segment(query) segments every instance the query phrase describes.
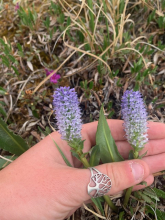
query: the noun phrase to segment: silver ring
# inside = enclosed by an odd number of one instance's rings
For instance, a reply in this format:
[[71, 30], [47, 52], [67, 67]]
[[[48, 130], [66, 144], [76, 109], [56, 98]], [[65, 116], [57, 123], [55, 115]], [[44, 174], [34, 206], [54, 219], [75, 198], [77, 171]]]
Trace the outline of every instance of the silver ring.
[[89, 168], [91, 172], [90, 184], [89, 182], [88, 187], [88, 194], [93, 198], [95, 198], [100, 197], [104, 195], [111, 189], [112, 183], [110, 178], [106, 175], [97, 170], [96, 168], [91, 167]]

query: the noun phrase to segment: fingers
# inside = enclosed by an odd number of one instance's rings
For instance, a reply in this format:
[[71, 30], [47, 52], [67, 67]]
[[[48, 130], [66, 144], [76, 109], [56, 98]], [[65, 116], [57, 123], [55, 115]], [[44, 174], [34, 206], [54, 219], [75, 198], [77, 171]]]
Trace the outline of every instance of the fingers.
[[[108, 194], [111, 195], [115, 194], [123, 190], [139, 183], [148, 177], [150, 171], [147, 165], [144, 161], [140, 160], [129, 160], [131, 161], [126, 161], [113, 163], [109, 163], [101, 165], [94, 167], [102, 173], [106, 175], [110, 178], [112, 182], [112, 186]], [[81, 203], [90, 199], [90, 197], [87, 192], [87, 187], [90, 181], [91, 175], [90, 171], [89, 169], [81, 170], [77, 170], [76, 168], [74, 175], [74, 181], [73, 181], [76, 186], [72, 188], [75, 193], [77, 199], [77, 197], [79, 197], [79, 201], [81, 205]], [[95, 185], [94, 183], [91, 185]], [[74, 197], [73, 193], [72, 194]]]
[[164, 170], [165, 170], [165, 153], [161, 153], [163, 154], [160, 154], [152, 156], [142, 158], [142, 160], [146, 162], [147, 163], [149, 167], [151, 172], [150, 172], [151, 174], [154, 173]]
[[[149, 155], [153, 155], [163, 153], [165, 150], [162, 146], [164, 146], [165, 144], [165, 125], [160, 123], [154, 123], [150, 122], [148, 126], [149, 126], [149, 131], [148, 129], [149, 137], [149, 143], [147, 143], [145, 149], [142, 150], [141, 154], [142, 154], [147, 151], [147, 156]], [[77, 168], [80, 164], [80, 162], [75, 159], [73, 161], [73, 159], [70, 152], [70, 148], [67, 144], [67, 142], [61, 139], [61, 135], [57, 132], [53, 132], [51, 135], [46, 137], [41, 143], [40, 143], [36, 145], [41, 145], [45, 147], [52, 155], [56, 155], [56, 162], [58, 162], [62, 164], [65, 164], [53, 140], [54, 139], [58, 145], [65, 154], [65, 155], [69, 160], [72, 165], [74, 164]], [[112, 134], [116, 141], [117, 146], [119, 150], [119, 151], [124, 158], [128, 158], [129, 151], [131, 150], [131, 147], [125, 139], [124, 141], [124, 132], [122, 124], [123, 124], [123, 121], [119, 120], [107, 120], [111, 130]], [[95, 138], [97, 126], [97, 122], [87, 124], [83, 125], [82, 134], [84, 140], [85, 138], [84, 152], [86, 152], [90, 150], [91, 146], [95, 146]]]
[[[116, 141], [121, 141], [125, 140], [125, 132], [123, 126], [123, 121], [121, 120], [117, 120], [109, 119], [111, 120], [107, 120], [109, 126], [113, 137], [115, 140]], [[149, 127], [148, 131], [148, 135], [150, 140], [157, 139], [161, 139], [165, 138], [165, 124], [161, 123], [152, 122], [148, 122], [148, 127]], [[94, 146], [95, 144], [95, 137], [97, 129], [97, 126], [98, 122], [94, 122], [90, 123], [83, 125], [82, 134], [86, 136], [87, 135], [90, 141], [91, 146]]]
[[67, 159], [68, 159], [72, 166], [74, 166], [73, 163], [73, 158], [70, 151], [70, 147], [68, 146], [67, 142], [61, 139], [61, 135], [57, 132], [54, 132], [52, 133], [46, 137], [41, 141], [34, 146], [33, 147], [33, 152], [34, 150], [43, 152], [44, 156], [45, 157], [50, 158], [47, 160], [53, 160], [53, 162], [56, 162], [63, 165], [67, 165], [66, 164], [59, 151], [55, 143], [57, 143], [57, 144], [64, 154]]
[[[149, 141], [145, 146], [145, 147], [141, 152], [140, 150], [140, 155], [145, 154], [143, 153], [147, 152], [146, 156], [155, 155], [165, 152], [165, 148], [162, 146], [165, 146], [165, 137], [164, 139], [156, 140], [149, 140]], [[126, 159], [128, 158], [129, 152], [132, 148], [128, 142], [126, 141], [117, 141], [116, 144], [121, 155]]]
[[147, 185], [137, 185], [133, 187], [133, 191], [137, 191], [138, 190], [143, 189], [148, 186], [149, 186], [153, 183], [154, 179], [154, 176], [153, 175], [149, 175], [146, 179], [143, 180], [145, 181]]
[[[152, 146], [150, 150], [150, 147], [147, 154], [151, 156], [148, 156], [141, 159], [146, 162], [150, 170], [150, 174], [152, 174], [160, 171], [165, 170], [165, 153], [162, 152], [164, 151], [162, 146], [164, 146], [165, 144], [165, 140], [163, 143], [163, 139], [161, 142], [160, 140], [160, 145], [156, 144], [156, 140], [155, 142], [155, 146], [156, 146], [159, 148], [156, 150], [153, 145], [153, 149]], [[127, 151], [127, 147], [126, 150], [127, 154], [128, 153]], [[145, 148], [144, 150], [143, 154], [145, 152]], [[156, 153], [160, 153], [158, 154], [156, 156]], [[126, 157], [126, 152], [125, 155]], [[154, 155], [151, 155], [152, 154]]]
[[165, 139], [165, 124], [161, 123], [153, 122], [148, 122], [148, 133], [149, 139]]
[[147, 150], [147, 156], [155, 155], [160, 154], [164, 152], [165, 152], [165, 146], [164, 148], [165, 144], [165, 137], [164, 139], [156, 140], [149, 140], [149, 141], [145, 146], [145, 147], [140, 153], [140, 155], [144, 154]]
[[[148, 133], [149, 141], [146, 145], [144, 149], [140, 152], [140, 155], [144, 154], [147, 150], [147, 156], [150, 155], [161, 154], [159, 153], [165, 152], [165, 148], [161, 147], [165, 145], [165, 124], [161, 123], [152, 122], [148, 122], [148, 128], [149, 126]], [[119, 151], [123, 157], [127, 159], [128, 157], [129, 151], [132, 149], [130, 145], [127, 141], [125, 137], [125, 132], [123, 126], [123, 121], [121, 120], [107, 120], [108, 123], [113, 137], [115, 140]], [[97, 127], [97, 123], [99, 122], [94, 122], [87, 124], [83, 125], [82, 133], [83, 137], [86, 141], [85, 140], [84, 152], [86, 152], [90, 150], [91, 146], [93, 146], [96, 144], [95, 142]]]

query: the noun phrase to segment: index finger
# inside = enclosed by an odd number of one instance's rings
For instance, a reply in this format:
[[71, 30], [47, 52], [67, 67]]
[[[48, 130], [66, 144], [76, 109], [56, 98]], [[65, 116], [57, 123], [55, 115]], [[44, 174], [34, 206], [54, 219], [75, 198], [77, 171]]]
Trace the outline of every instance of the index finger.
[[[122, 120], [110, 119], [107, 120], [107, 121], [111, 131], [113, 137], [115, 141], [121, 141], [126, 140], [125, 133]], [[148, 122], [148, 137], [150, 140], [157, 139], [164, 139], [165, 137], [165, 124], [161, 123], [153, 122]], [[82, 130], [82, 134], [83, 136], [87, 136], [91, 144], [91, 146], [94, 146], [96, 142], [95, 143], [97, 127], [98, 122], [90, 122], [92, 123], [84, 124]]]

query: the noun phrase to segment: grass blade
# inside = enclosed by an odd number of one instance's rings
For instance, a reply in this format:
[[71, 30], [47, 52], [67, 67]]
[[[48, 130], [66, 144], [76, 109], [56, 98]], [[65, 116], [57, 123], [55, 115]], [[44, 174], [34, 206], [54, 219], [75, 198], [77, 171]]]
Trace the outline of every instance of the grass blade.
[[63, 152], [58, 145], [51, 136], [50, 134], [50, 136], [52, 139], [58, 150], [66, 164], [68, 166], [72, 167], [72, 166], [66, 157]]

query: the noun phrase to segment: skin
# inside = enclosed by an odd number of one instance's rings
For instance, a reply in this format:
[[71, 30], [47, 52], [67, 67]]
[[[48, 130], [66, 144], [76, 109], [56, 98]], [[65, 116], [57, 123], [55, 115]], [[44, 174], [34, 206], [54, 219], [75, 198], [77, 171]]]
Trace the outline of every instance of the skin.
[[[61, 140], [60, 136], [58, 132], [54, 132], [50, 135], [30, 149], [9, 165], [0, 172], [0, 220], [39, 220], [61, 220], [71, 215], [77, 208], [81, 206], [83, 202], [88, 202], [90, 197], [87, 193], [87, 186], [90, 180], [90, 173], [89, 169], [80, 169], [81, 164], [71, 155], [69, 147], [65, 141]], [[147, 155], [141, 160], [127, 160], [123, 162], [109, 163], [97, 166], [97, 169], [111, 178], [112, 182], [112, 187], [108, 194], [113, 195], [129, 187], [137, 184], [144, 180], [145, 180], [149, 186], [154, 181], [153, 173], [158, 172], [165, 169], [165, 124], [150, 122], [148, 131], [149, 141], [141, 153], [142, 155], [147, 149]], [[123, 157], [127, 159], [129, 151], [131, 147], [124, 138], [123, 121], [117, 120], [108, 120], [109, 125], [113, 136], [116, 142], [118, 148]], [[84, 152], [88, 151], [91, 147], [95, 145], [95, 137], [97, 126], [97, 122], [87, 124], [83, 125], [82, 134], [82, 138], [86, 139], [85, 143]], [[52, 138], [55, 140], [67, 157], [74, 168], [68, 167], [63, 160], [52, 140]], [[134, 191], [144, 187], [145, 186], [134, 186]], [[132, 167], [138, 168], [134, 174]], [[138, 174], [139, 170], [139, 177], [133, 175]]]

